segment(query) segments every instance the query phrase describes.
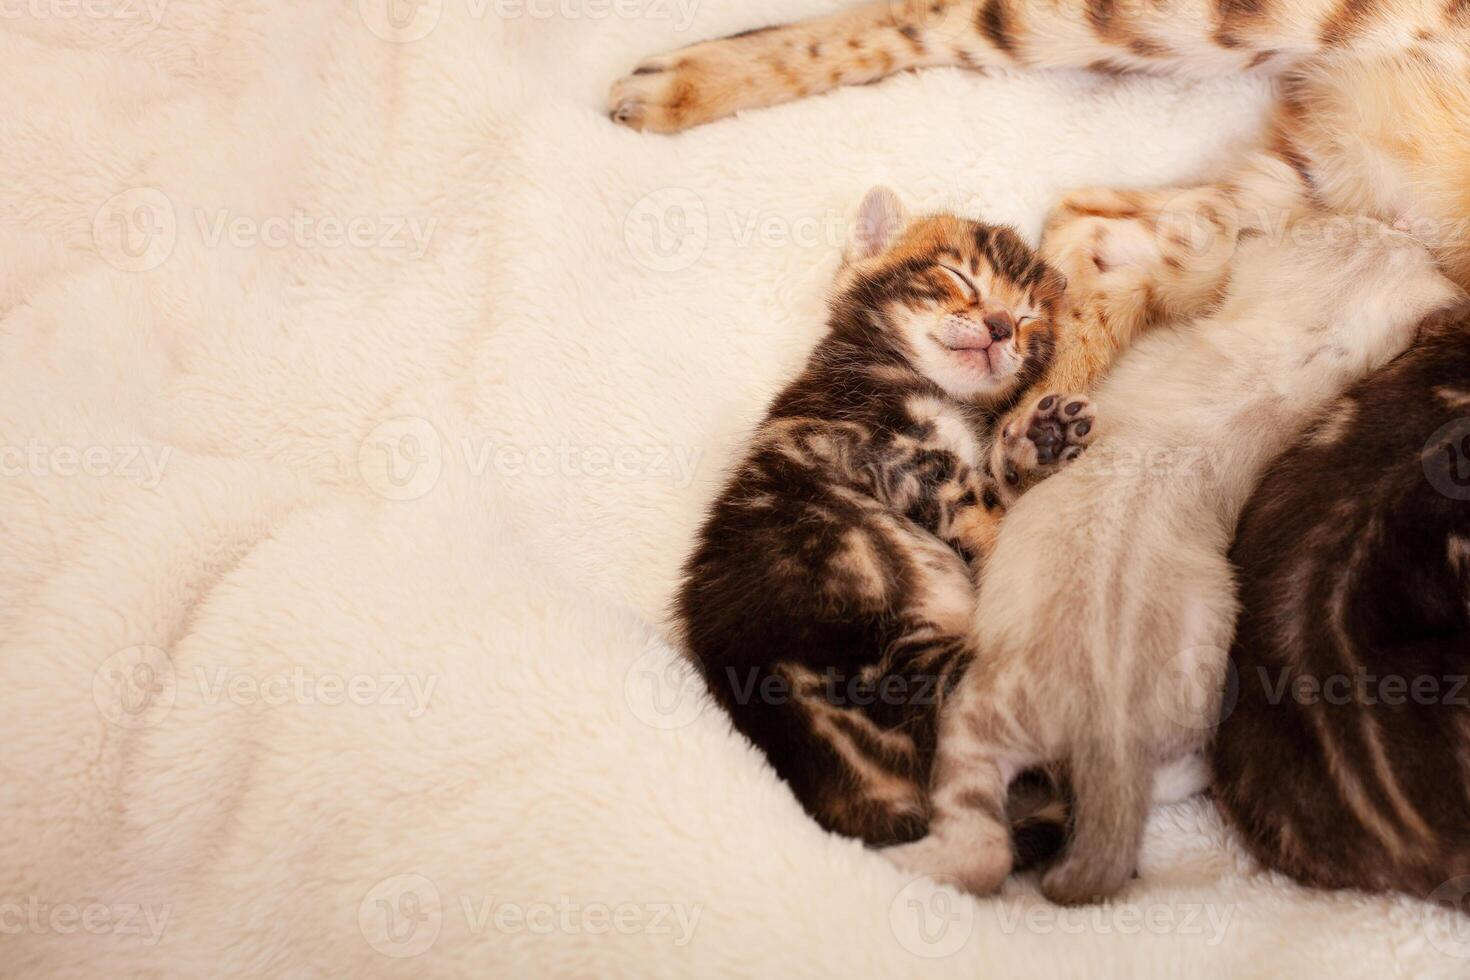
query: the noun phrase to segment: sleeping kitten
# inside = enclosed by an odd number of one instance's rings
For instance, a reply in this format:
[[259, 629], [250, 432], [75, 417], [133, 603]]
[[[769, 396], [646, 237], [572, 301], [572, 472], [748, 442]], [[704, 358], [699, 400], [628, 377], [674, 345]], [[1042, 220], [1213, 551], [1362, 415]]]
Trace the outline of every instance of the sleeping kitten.
[[1470, 307], [1461, 306], [1426, 323], [1416, 348], [1333, 404], [1269, 473], [1245, 510], [1231, 557], [1241, 582], [1241, 613], [1231, 654], [1239, 698], [1222, 720], [1213, 754], [1218, 804], [1258, 860], [1305, 883], [1319, 887], [1401, 891], [1449, 901], [1464, 911], [1470, 865], [1470, 459]]
[[[823, 827], [872, 842], [906, 841], [922, 834], [939, 705], [969, 658], [969, 628], [975, 605], [974, 564], [988, 551], [1002, 512], [1000, 489], [987, 472], [991, 434], [998, 418], [1048, 372], [1053, 352], [1053, 322], [1063, 297], [1064, 280], [1011, 231], [941, 214], [908, 221], [892, 192], [876, 188], [860, 208], [857, 239], [838, 276], [827, 334], [800, 376], [778, 395], [702, 529], [676, 602], [684, 642], [716, 697]], [[1091, 408], [1084, 398], [1053, 396], [1036, 410], [1039, 421], [1068, 412], [1065, 429], [1048, 435], [1044, 453], [1021, 437], [1021, 468], [1059, 466], [1090, 440]]]
[[997, 890], [1013, 866], [1005, 810], [1008, 784], [1018, 772], [1043, 762], [1065, 763], [1074, 795], [1072, 835], [1061, 860], [1042, 877], [1043, 892], [1056, 902], [1075, 903], [1112, 895], [1132, 875], [1156, 771], [1205, 748], [1213, 725], [1237, 605], [1226, 554], [1235, 521], [1261, 471], [1328, 399], [1405, 349], [1423, 316], [1456, 300], [1459, 292], [1435, 269], [1426, 250], [1386, 232], [1379, 239], [1359, 244], [1331, 235], [1299, 235], [1290, 247], [1257, 238], [1240, 243], [1222, 308], [1190, 327], [1152, 333], [1131, 350], [1096, 394], [1099, 441], [1072, 466], [1021, 498], [1010, 511], [988, 560], [975, 621], [978, 656], [945, 706], [934, 769], [930, 836], [887, 852], [905, 868], [954, 875], [977, 894]]

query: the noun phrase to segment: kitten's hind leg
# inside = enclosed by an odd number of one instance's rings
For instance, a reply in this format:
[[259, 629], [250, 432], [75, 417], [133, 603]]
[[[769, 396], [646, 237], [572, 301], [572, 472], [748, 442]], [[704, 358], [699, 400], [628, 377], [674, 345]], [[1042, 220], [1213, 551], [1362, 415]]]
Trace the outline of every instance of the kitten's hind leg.
[[921, 874], [956, 879], [963, 890], [980, 896], [997, 892], [1010, 873], [1014, 859], [1006, 807], [1009, 777], [1013, 767], [979, 755], [968, 756], [962, 777], [935, 790], [928, 836], [917, 841], [882, 850], [883, 855], [901, 868]]
[[1000, 714], [1006, 707], [996, 696], [986, 674], [972, 666], [952, 698], [941, 707], [939, 736], [931, 786], [929, 835], [919, 841], [884, 850], [884, 855], [903, 868], [923, 874], [955, 878], [963, 889], [979, 896], [997, 892], [1013, 868], [1014, 854], [1007, 806], [1009, 784], [1017, 773], [1038, 761], [1034, 752], [1017, 747], [1001, 735], [1014, 729], [1014, 719]]
[[1074, 796], [1072, 835], [1062, 859], [1042, 876], [1042, 891], [1050, 901], [1065, 905], [1087, 904], [1103, 900], [1118, 892], [1133, 875], [1153, 788], [1153, 768], [1150, 756], [1131, 745], [1100, 740], [1090, 743], [1073, 755], [1071, 768]]

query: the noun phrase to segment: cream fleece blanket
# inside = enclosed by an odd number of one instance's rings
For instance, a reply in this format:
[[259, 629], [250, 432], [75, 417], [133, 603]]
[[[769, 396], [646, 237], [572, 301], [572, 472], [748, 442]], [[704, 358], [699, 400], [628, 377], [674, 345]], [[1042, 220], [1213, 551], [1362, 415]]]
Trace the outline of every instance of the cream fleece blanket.
[[853, 842], [825, 836], [701, 694], [658, 636], [681, 555], [741, 436], [815, 340], [849, 209], [875, 181], [901, 188], [916, 207], [955, 207], [1034, 232], [1060, 190], [1079, 183], [1144, 184], [1200, 176], [1256, 132], [1267, 93], [1256, 84], [1187, 85], [1066, 75], [1001, 77], [937, 70], [733, 120], [670, 140], [615, 129], [600, 112], [605, 85], [641, 57], [691, 40], [835, 8], [837, 0], [370, 0], [308, 4], [182, 0], [4, 0], [0, 9], [0, 535], [0, 976], [561, 977], [1464, 976], [1470, 943], [1458, 920], [1408, 900], [1314, 894], [1252, 869], [1202, 801], [1162, 810], [1152, 823], [1142, 876], [1113, 906], [1061, 912], [1022, 881], [985, 903], [901, 874]]

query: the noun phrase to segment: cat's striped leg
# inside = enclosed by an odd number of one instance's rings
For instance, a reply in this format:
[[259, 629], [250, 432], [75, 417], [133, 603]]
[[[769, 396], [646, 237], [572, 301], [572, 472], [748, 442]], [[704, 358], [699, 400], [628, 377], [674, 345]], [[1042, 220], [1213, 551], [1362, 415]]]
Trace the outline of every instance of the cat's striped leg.
[[1044, 760], [1043, 755], [1030, 740], [1019, 716], [1026, 710], [1026, 699], [996, 690], [995, 677], [983, 664], [974, 663], [942, 710], [931, 788], [929, 836], [882, 852], [904, 870], [956, 879], [965, 890], [980, 895], [997, 892], [1014, 866], [1015, 856], [1007, 805], [1010, 782], [1022, 771]]
[[1208, 77], [1249, 72], [1280, 74], [1322, 54], [1394, 51], [1454, 24], [1461, 5], [1440, 0], [1397, 0], [1393, 4], [1328, 0], [1161, 0], [1120, 4], [1111, 0], [879, 0], [827, 17], [751, 31], [694, 45], [645, 61], [613, 86], [608, 105], [613, 120], [640, 129], [671, 133], [749, 109], [789, 101], [841, 86], [871, 82], [900, 71], [926, 66], [1084, 68]]
[[901, 71], [920, 67], [963, 64], [954, 46], [938, 43], [945, 33], [964, 29], [962, 21], [970, 15], [974, 0], [883, 0], [827, 17], [747, 31], [728, 37], [701, 43], [645, 60], [612, 87], [607, 108], [615, 121], [639, 130], [674, 132], [728, 116], [740, 110], [783, 103], [842, 86], [869, 83]]

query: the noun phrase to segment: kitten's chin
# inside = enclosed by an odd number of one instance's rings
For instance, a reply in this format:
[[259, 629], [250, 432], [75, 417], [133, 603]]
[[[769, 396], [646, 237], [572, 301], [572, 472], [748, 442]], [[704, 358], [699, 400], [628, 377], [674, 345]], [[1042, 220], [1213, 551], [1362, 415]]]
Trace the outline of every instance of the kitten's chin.
[[934, 378], [955, 400], [985, 403], [999, 400], [1007, 395], [1014, 387], [1019, 375], [1020, 363], [1008, 352], [995, 345], [984, 350], [949, 350], [947, 370]]

